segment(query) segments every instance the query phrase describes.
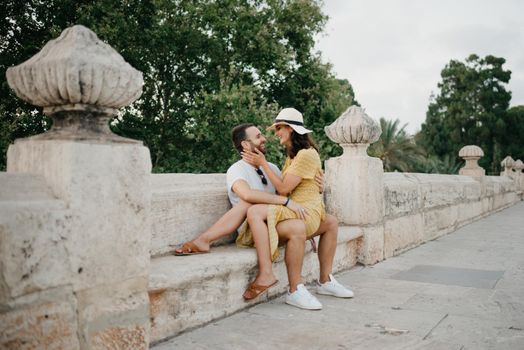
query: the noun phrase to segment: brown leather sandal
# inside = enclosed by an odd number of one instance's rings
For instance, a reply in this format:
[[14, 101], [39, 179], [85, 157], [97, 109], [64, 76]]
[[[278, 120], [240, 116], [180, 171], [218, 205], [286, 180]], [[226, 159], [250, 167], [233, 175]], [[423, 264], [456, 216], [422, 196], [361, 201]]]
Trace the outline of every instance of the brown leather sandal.
[[182, 256], [193, 255], [209, 253], [209, 250], [205, 251], [200, 250], [193, 242], [187, 242], [183, 244], [181, 248], [175, 250], [174, 255], [177, 256]]
[[255, 299], [257, 297], [265, 291], [279, 282], [278, 281], [277, 279], [274, 283], [265, 286], [256, 284], [254, 282], [250, 284], [246, 290], [243, 295], [243, 298], [247, 301]]

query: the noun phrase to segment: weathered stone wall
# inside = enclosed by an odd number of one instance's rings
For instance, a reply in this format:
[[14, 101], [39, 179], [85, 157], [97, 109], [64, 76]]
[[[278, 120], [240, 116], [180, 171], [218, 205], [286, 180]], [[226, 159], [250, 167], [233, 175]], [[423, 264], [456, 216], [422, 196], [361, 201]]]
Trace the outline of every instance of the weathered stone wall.
[[[141, 347], [147, 344], [149, 323], [147, 314], [149, 307], [147, 291], [149, 270], [150, 223], [149, 208], [151, 203], [149, 183], [151, 167], [148, 149], [138, 144], [104, 144], [85, 142], [35, 140], [30, 138], [18, 141], [9, 148], [8, 173], [2, 175], [14, 186], [23, 187], [26, 182], [35, 182], [43, 178], [46, 187], [38, 190], [42, 194], [31, 200], [20, 200], [12, 190], [5, 194], [0, 215], [0, 246], [2, 258], [0, 278], [2, 289], [0, 304], [4, 311], [0, 316], [1, 324], [13, 329], [12, 340], [9, 332], [2, 333], [2, 343], [7, 344], [12, 341], [37, 342], [42, 333], [34, 332], [39, 327], [47, 327], [49, 314], [38, 315], [47, 308], [61, 310], [55, 317], [66, 318], [55, 320], [74, 328], [71, 334], [77, 337], [81, 348], [97, 348], [101, 337], [108, 340], [125, 335], [125, 339]], [[43, 324], [15, 324], [19, 318], [34, 320]], [[42, 198], [45, 192], [49, 198]]]
[[[510, 205], [519, 199], [515, 181], [507, 177], [490, 176], [477, 180], [468, 176], [400, 173], [384, 173], [382, 189], [376, 192], [383, 196], [384, 216], [372, 225], [343, 225], [337, 255], [337, 269], [346, 268], [355, 263], [357, 254], [363, 263], [365, 257], [374, 256], [378, 261], [450, 232], [462, 225]], [[33, 242], [31, 258], [20, 255], [11, 261], [13, 266], [23, 268], [12, 280], [18, 291], [15, 297], [36, 289], [41, 291], [31, 297], [43, 300], [35, 305], [26, 297], [8, 305], [12, 311], [5, 314], [6, 323], [24, 322], [26, 333], [31, 334], [44, 327], [55, 327], [59, 337], [44, 340], [62, 347], [77, 342], [75, 334], [78, 330], [75, 322], [80, 300], [74, 297], [72, 286], [63, 289], [55, 286], [71, 285], [73, 268], [66, 257], [75, 250], [67, 251], [65, 243], [59, 238], [72, 233], [61, 233], [54, 225], [67, 227], [72, 212], [62, 200], [57, 199], [43, 177], [4, 172], [0, 177], [3, 189], [0, 206], [6, 209], [2, 227], [10, 227], [12, 232], [2, 231], [19, 241], [18, 247], [12, 246], [11, 250], [27, 250], [27, 240]], [[149, 274], [152, 328], [151, 341], [163, 339], [190, 327], [204, 323], [244, 307], [238, 295], [255, 270], [256, 262], [254, 251], [234, 250], [223, 254], [218, 251], [212, 255], [215, 260], [200, 256], [192, 260], [164, 257], [154, 263]], [[151, 174], [150, 178], [151, 188], [151, 229], [153, 237], [150, 250], [153, 256], [173, 250], [172, 246], [193, 237], [213, 222], [229, 208], [226, 192], [224, 174]], [[92, 308], [103, 300], [100, 294], [115, 294], [119, 289], [132, 290], [133, 286], [112, 286], [107, 280], [104, 288], [85, 292], [85, 308]], [[193, 282], [202, 287], [199, 277], [206, 281], [206, 294], [211, 299], [198, 302], [189, 299]], [[314, 255], [309, 254], [303, 271], [307, 279], [315, 278], [317, 266]], [[226, 309], [204, 310], [220, 295], [230, 301]], [[368, 246], [352, 238], [367, 235], [374, 237]], [[26, 282], [18, 283], [24, 273], [31, 273], [33, 277]], [[276, 270], [285, 280], [285, 271], [279, 262]], [[218, 287], [226, 277], [230, 280], [227, 289]], [[101, 335], [93, 337], [92, 341], [110, 341]], [[34, 238], [33, 233], [37, 227], [43, 232]], [[346, 230], [351, 230], [351, 240], [344, 237]], [[208, 266], [206, 272], [200, 276], [202, 266]], [[46, 321], [45, 314], [57, 321]], [[21, 215], [21, 208], [30, 214]], [[38, 258], [44, 253], [48, 259]], [[231, 260], [231, 267], [224, 263]], [[282, 292], [283, 286], [274, 292]], [[111, 250], [115, 247], [105, 243]], [[240, 263], [239, 257], [246, 260]]]
[[516, 183], [507, 177], [485, 176], [477, 179], [469, 176], [403, 173], [384, 173], [384, 182], [385, 213], [384, 222], [384, 258], [388, 258], [410, 248], [453, 231], [459, 227], [511, 205], [520, 199]]
[[78, 348], [76, 313], [77, 309], [69, 281], [71, 273], [67, 258], [67, 249], [65, 239], [68, 235], [67, 220], [72, 217], [72, 211], [68, 209], [64, 201], [56, 198], [42, 176], [34, 176], [27, 174], [0, 173], [0, 256], [4, 257], [0, 262], [0, 348], [5, 349], [38, 348], [38, 346], [49, 348]]
[[[509, 206], [520, 200], [521, 192], [513, 179], [503, 176], [485, 176], [478, 178], [468, 176], [406, 173], [383, 173], [382, 191], [375, 187], [376, 183], [371, 184], [369, 188], [375, 190], [373, 195], [381, 200], [374, 200], [384, 205], [383, 214], [379, 217], [368, 218], [370, 214], [376, 214], [376, 210], [362, 210], [370, 207], [370, 194], [365, 192], [361, 199], [355, 195], [359, 181], [363, 178], [369, 180], [369, 174], [356, 174], [354, 178], [334, 186], [330, 183], [340, 176], [340, 168], [334, 171], [327, 176], [329, 190], [326, 195], [328, 211], [335, 206], [330, 201], [332, 191], [351, 193], [343, 198], [347, 205], [361, 208], [353, 218], [360, 222], [341, 222], [341, 226], [358, 227], [375, 237], [367, 246], [363, 246], [361, 262], [372, 263], [396, 255], [405, 250], [453, 231], [461, 226]], [[151, 207], [152, 237], [151, 256], [157, 256], [172, 251], [173, 247], [193, 238], [212, 224], [230, 208], [227, 198], [224, 174], [152, 174], [152, 202]], [[234, 233], [221, 244], [233, 242]], [[376, 257], [370, 261], [365, 261], [365, 254]], [[364, 169], [354, 163], [350, 163], [354, 169]], [[329, 211], [335, 215], [340, 215], [335, 211]]]
[[[152, 238], [151, 249], [151, 256], [157, 256], [172, 251], [174, 246], [179, 245], [186, 241], [193, 239], [198, 233], [202, 232], [210, 226], [230, 208], [227, 195], [225, 174], [152, 174], [151, 179], [152, 200], [151, 207]], [[233, 236], [218, 241], [217, 244], [232, 242]]]

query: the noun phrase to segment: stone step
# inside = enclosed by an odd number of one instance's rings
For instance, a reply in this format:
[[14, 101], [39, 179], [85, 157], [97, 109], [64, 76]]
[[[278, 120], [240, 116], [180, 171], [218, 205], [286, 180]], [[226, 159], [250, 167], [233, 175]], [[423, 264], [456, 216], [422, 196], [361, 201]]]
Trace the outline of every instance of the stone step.
[[[160, 256], [152, 259], [149, 288], [151, 315], [151, 341], [155, 343], [171, 337], [191, 328], [203, 325], [211, 321], [228, 315], [257, 303], [262, 302], [285, 292], [287, 288], [287, 278], [284, 260], [284, 251], [281, 247], [279, 260], [273, 264], [275, 273], [280, 282], [267, 293], [254, 301], [247, 303], [243, 300], [242, 295], [249, 282], [254, 279], [257, 271], [256, 249], [243, 249], [230, 245], [214, 248], [210, 254], [177, 257], [173, 256]], [[339, 228], [338, 242], [334, 265], [334, 272], [350, 268], [356, 264], [363, 230], [358, 227], [344, 227]], [[318, 278], [318, 259], [308, 242], [302, 272], [305, 283]]]

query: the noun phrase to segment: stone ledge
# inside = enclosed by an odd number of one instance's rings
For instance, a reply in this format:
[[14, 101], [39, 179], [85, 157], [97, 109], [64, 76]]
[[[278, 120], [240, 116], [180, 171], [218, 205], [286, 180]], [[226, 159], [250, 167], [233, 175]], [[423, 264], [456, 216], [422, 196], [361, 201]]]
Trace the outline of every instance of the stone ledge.
[[[275, 273], [280, 282], [265, 295], [250, 303], [243, 302], [242, 295], [249, 281], [254, 279], [257, 269], [256, 251], [252, 249], [241, 249], [229, 245], [214, 248], [210, 254], [183, 257], [165, 256], [152, 259], [149, 286], [149, 292], [151, 312], [151, 342], [157, 342], [173, 336], [186, 330], [206, 323], [281, 294], [287, 290], [287, 278], [282, 247], [280, 258], [273, 264]], [[356, 264], [362, 231], [359, 227], [340, 227], [339, 232], [337, 251], [335, 256], [334, 271], [350, 268]], [[311, 250], [311, 246], [307, 242], [303, 270], [304, 280], [310, 282], [318, 277], [318, 265], [317, 256]]]
[[32, 202], [37, 201], [42, 201], [55, 200], [56, 198], [52, 193], [50, 188], [46, 182], [43, 176], [23, 173], [12, 173], [0, 172], [0, 202], [6, 201], [15, 202], [24, 202], [28, 201]]

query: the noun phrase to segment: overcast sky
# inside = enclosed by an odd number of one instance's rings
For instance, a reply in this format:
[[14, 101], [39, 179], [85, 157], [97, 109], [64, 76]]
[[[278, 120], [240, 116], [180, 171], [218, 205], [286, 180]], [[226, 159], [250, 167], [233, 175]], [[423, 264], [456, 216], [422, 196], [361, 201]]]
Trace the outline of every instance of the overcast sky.
[[400, 119], [403, 124], [408, 122], [408, 132], [420, 131], [420, 125], [424, 121], [430, 95], [432, 91], [436, 94], [441, 71], [451, 58], [464, 61], [471, 52], [483, 57], [489, 54], [507, 59], [504, 68], [512, 71], [511, 80], [506, 88], [512, 92], [511, 106], [524, 104], [524, 0], [423, 0], [324, 0], [324, 12], [330, 17], [323, 34], [317, 39], [317, 49], [321, 51], [324, 59], [332, 64], [337, 77], [348, 79], [353, 86], [357, 100], [372, 118]]

